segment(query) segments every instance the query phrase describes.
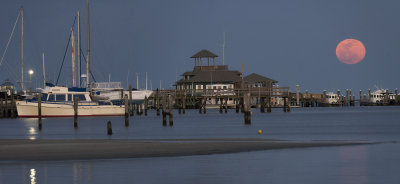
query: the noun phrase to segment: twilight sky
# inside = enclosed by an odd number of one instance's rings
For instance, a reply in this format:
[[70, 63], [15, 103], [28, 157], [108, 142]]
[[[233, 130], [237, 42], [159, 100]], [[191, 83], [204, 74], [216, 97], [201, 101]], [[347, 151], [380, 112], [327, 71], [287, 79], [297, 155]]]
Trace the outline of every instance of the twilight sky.
[[[240, 71], [243, 61], [245, 75], [255, 72], [279, 81], [280, 86], [289, 86], [293, 92], [297, 83], [302, 91], [307, 90], [318, 93], [325, 89], [331, 91], [350, 89], [354, 91], [372, 89], [376, 86], [390, 89], [399, 88], [400, 50], [400, 10], [400, 1], [392, 0], [377, 1], [373, 0], [273, 0], [269, 1], [261, 0], [126, 0], [91, 0], [91, 59], [93, 71], [97, 81], [108, 81], [110, 73], [112, 81], [121, 81], [126, 86], [127, 81], [136, 87], [136, 73], [140, 73], [140, 87], [144, 88], [145, 71], [152, 82], [153, 89], [159, 87], [161, 79], [163, 88], [170, 88], [181, 73], [193, 69], [194, 62], [189, 57], [203, 48], [222, 56], [222, 34], [226, 31], [225, 63], [232, 69]], [[25, 73], [31, 68], [36, 71], [32, 79], [38, 88], [42, 83], [41, 51], [46, 53], [46, 76], [54, 82], [61, 64], [71, 27], [77, 10], [81, 10], [81, 26], [82, 48], [86, 54], [86, 0], [1, 0], [0, 5], [0, 54], [3, 53], [21, 5], [24, 5], [24, 43]], [[13, 38], [3, 63], [0, 67], [0, 83], [9, 77], [13, 82], [20, 79], [20, 25], [18, 24]], [[337, 60], [335, 53], [336, 45], [341, 41], [348, 38], [360, 40], [366, 46], [366, 56], [360, 64], [346, 65]], [[67, 55], [59, 84], [71, 84], [71, 55], [69, 50]], [[222, 63], [221, 56], [216, 61]], [[27, 73], [24, 79], [30, 79]]]

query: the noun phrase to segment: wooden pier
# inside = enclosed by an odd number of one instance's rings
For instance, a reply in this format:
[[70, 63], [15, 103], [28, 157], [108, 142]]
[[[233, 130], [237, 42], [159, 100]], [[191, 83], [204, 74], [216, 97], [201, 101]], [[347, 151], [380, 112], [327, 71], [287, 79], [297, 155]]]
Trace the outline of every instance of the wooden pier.
[[11, 95], [7, 95], [7, 93], [5, 92], [0, 92], [0, 118], [16, 118], [17, 116], [17, 112], [15, 100], [15, 97], [12, 90]]

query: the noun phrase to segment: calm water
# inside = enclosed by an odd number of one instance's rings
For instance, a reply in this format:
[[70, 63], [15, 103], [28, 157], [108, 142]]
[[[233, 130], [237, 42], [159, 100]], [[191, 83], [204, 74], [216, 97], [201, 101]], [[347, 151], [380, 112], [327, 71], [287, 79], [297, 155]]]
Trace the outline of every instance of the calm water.
[[[174, 127], [162, 127], [161, 117], [155, 116], [155, 111], [150, 111], [148, 116], [135, 116], [130, 119], [131, 127], [125, 128], [123, 117], [89, 118], [79, 118], [79, 129], [73, 130], [73, 118], [44, 119], [42, 131], [38, 132], [36, 119], [0, 119], [0, 138], [35, 139], [157, 139], [180, 138], [216, 138], [220, 137], [235, 138], [239, 137], [248, 138], [263, 138], [301, 141], [310, 140], [356, 140], [381, 141], [386, 143], [371, 145], [333, 147], [290, 149], [262, 151], [243, 153], [197, 156], [152, 158], [75, 161], [41, 162], [0, 162], [0, 183], [157, 183], [248, 183], [252, 182], [265, 183], [400, 183], [400, 145], [395, 141], [400, 141], [400, 107], [354, 107], [350, 108], [310, 108], [294, 109], [289, 113], [283, 113], [281, 109], [276, 109], [271, 113], [260, 114], [258, 110], [253, 109], [252, 122], [251, 126], [243, 125], [243, 114], [236, 114], [233, 110], [225, 114], [219, 114], [218, 110], [208, 110], [206, 115], [200, 115], [197, 110], [187, 111], [186, 115], [180, 115], [176, 112], [174, 118]], [[114, 135], [106, 136], [106, 124], [108, 120], [112, 121]], [[256, 134], [259, 129], [263, 129], [263, 135]]]

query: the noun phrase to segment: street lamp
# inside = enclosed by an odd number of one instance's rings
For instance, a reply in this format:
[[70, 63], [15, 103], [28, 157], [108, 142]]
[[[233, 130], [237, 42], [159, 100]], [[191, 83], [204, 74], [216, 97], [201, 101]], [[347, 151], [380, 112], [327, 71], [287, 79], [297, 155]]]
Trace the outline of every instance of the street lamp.
[[30, 81], [30, 94], [32, 94], [32, 78], [31, 77], [33, 73], [34, 75], [34, 71], [31, 69], [27, 72], [29, 73]]

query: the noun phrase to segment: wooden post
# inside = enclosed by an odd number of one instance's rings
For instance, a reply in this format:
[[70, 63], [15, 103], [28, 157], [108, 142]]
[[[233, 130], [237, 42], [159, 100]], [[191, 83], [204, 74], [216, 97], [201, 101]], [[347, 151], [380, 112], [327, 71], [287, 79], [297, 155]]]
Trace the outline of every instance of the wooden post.
[[160, 114], [160, 98], [159, 91], [157, 88], [156, 94], [156, 98], [155, 103], [156, 101], [156, 106], [157, 116], [161, 115]]
[[129, 101], [128, 112], [130, 116], [134, 116], [133, 106], [132, 99], [132, 85], [129, 85]]
[[345, 106], [348, 106], [350, 104], [348, 103], [349, 97], [349, 91], [350, 90], [346, 89], [345, 103]]
[[178, 113], [181, 114], [182, 112], [182, 106], [181, 99], [180, 99], [176, 97], [175, 100], [175, 102], [178, 107]]
[[260, 100], [260, 111], [261, 113], [265, 113], [265, 97], [261, 97]]
[[120, 98], [122, 101], [124, 97], [124, 93], [123, 89], [120, 89]]
[[168, 98], [169, 114], [168, 112], [169, 116], [169, 126], [173, 126], [173, 105], [172, 101], [173, 103], [173, 99], [172, 95], [169, 95]]
[[251, 123], [251, 113], [250, 96], [250, 92], [247, 92], [243, 94], [243, 100], [244, 108], [243, 106], [244, 112], [244, 120], [246, 125], [250, 125]]
[[288, 113], [289, 112], [291, 111], [290, 106], [290, 100], [288, 96], [288, 101], [286, 109]]
[[129, 125], [129, 109], [130, 109], [128, 101], [128, 97], [126, 94], [124, 98], [125, 110], [125, 126], [128, 127]]
[[168, 120], [166, 119], [167, 111], [166, 113], [167, 100], [165, 96], [161, 99], [163, 100], [162, 103], [163, 101], [162, 106], [162, 116], [163, 126], [166, 126], [167, 125], [166, 121]]
[[4, 99], [0, 98], [0, 118], [3, 118], [4, 117], [4, 113], [3, 100]]
[[184, 97], [182, 102], [183, 114], [185, 114], [186, 104], [186, 99], [187, 95], [186, 94], [186, 90], [185, 89], [184, 94], [185, 92]]
[[144, 105], [145, 116], [147, 116], [148, 108], [148, 98], [149, 97], [145, 96], [145, 100]]
[[236, 110], [235, 108], [237, 114], [238, 113], [239, 113], [240, 106], [238, 98], [235, 98], [235, 106]]
[[41, 94], [39, 94], [37, 95], [38, 105], [38, 129], [41, 130], [42, 128], [42, 118], [41, 103]]
[[224, 109], [225, 107], [225, 113], [227, 113], [228, 105], [228, 97], [225, 97], [225, 104]]
[[199, 113], [202, 114], [203, 98], [200, 98], [199, 105]]
[[287, 112], [286, 107], [287, 106], [286, 97], [283, 97], [284, 104], [283, 105], [283, 112]]
[[111, 121], [108, 121], [107, 124], [107, 133], [108, 135], [112, 135], [112, 126]]
[[16, 116], [16, 112], [15, 114], [16, 108], [15, 110], [16, 106], [14, 98], [14, 92], [11, 88], [10, 92], [11, 102], [10, 108], [11, 106], [11, 118], [15, 118]]
[[395, 104], [397, 104], [398, 106], [399, 102], [398, 94], [398, 90], [396, 87], [395, 92]]
[[[223, 110], [223, 102], [222, 98], [219, 98], [220, 105], [220, 109], [219, 112], [222, 113], [223, 113], [222, 108]], [[217, 99], [218, 99], [218, 98], [217, 97]]]
[[359, 100], [359, 104], [361, 107], [362, 97], [362, 90], [360, 90], [359, 93], [359, 98], [360, 96]]
[[368, 105], [370, 105], [371, 101], [371, 91], [372, 90], [368, 89]]
[[8, 101], [8, 97], [6, 93], [5, 94], [5, 106], [4, 104], [5, 112], [5, 116], [3, 117], [8, 118], [9, 116], [9, 112]]
[[74, 128], [77, 128], [78, 126], [78, 106], [79, 98], [77, 97], [75, 97], [74, 102]]
[[206, 107], [207, 97], [205, 97], [203, 103], [203, 110], [204, 114], [206, 114], [207, 108]]

